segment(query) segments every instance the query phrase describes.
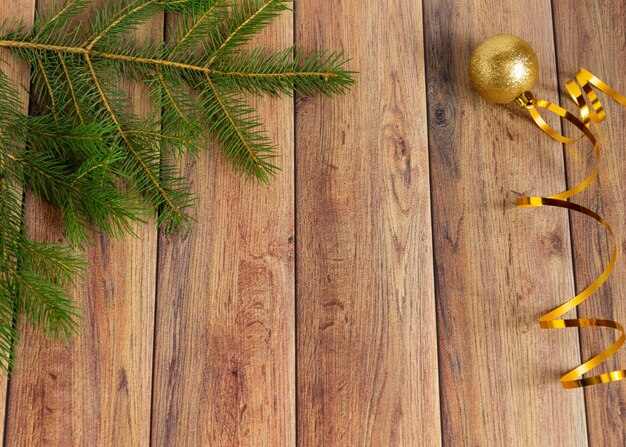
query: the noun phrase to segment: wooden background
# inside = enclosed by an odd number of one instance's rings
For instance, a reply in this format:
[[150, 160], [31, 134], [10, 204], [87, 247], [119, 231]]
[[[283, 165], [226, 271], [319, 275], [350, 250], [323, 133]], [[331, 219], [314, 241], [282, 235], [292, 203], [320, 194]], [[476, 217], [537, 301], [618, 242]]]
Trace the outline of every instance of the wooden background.
[[[89, 278], [75, 298], [85, 314], [81, 333], [68, 344], [51, 343], [24, 326], [14, 374], [0, 388], [6, 395], [0, 416], [6, 446], [393, 446], [625, 446], [626, 386], [622, 383], [571, 391], [560, 389], [559, 375], [612, 341], [612, 331], [540, 331], [535, 318], [571, 296], [599, 274], [608, 258], [610, 243], [602, 229], [589, 221], [554, 209], [517, 210], [513, 204], [517, 195], [555, 193], [590, 171], [589, 147], [565, 150], [542, 134], [513, 106], [494, 106], [481, 101], [468, 87], [467, 64], [471, 49], [487, 35], [513, 32], [532, 43], [543, 67], [535, 94], [557, 102], [561, 85], [583, 66], [626, 93], [626, 6], [624, 2], [573, 1], [353, 0], [298, 0], [293, 13], [286, 13], [256, 43], [279, 48], [295, 43], [308, 51], [321, 46], [344, 51], [353, 58], [348, 68], [359, 72], [357, 86], [340, 98], [258, 99], [268, 130], [279, 146], [282, 171], [269, 187], [240, 181], [214, 149], [206, 152], [195, 165], [181, 166], [201, 198], [194, 213], [198, 221], [189, 235], [168, 237], [147, 224], [136, 229], [141, 238], [112, 241], [103, 237], [89, 253]], [[622, 258], [626, 247], [624, 133], [626, 112], [606, 100], [609, 116], [599, 134], [604, 151], [600, 181], [576, 200], [607, 217], [617, 232]], [[620, 262], [611, 279], [579, 315], [613, 318], [626, 323], [626, 263]], [[27, 195], [25, 204], [30, 234], [46, 240], [63, 240], [55, 212]], [[32, 20], [34, 11], [53, 0], [0, 0], [0, 16]], [[27, 88], [29, 69], [3, 52], [5, 71]], [[158, 16], [138, 33], [160, 39], [172, 20]], [[138, 114], [147, 110], [141, 86], [128, 85]], [[621, 351], [611, 366], [626, 366], [626, 355]]]

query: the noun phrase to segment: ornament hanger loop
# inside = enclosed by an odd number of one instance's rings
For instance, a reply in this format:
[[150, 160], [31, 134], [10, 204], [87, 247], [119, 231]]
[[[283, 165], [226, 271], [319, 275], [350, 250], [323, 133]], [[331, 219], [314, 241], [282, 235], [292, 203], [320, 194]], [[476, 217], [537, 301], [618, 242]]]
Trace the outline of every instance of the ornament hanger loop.
[[530, 109], [534, 107], [535, 101], [533, 96], [531, 92], [529, 91], [525, 91], [516, 98], [515, 101], [520, 107], [526, 109]]

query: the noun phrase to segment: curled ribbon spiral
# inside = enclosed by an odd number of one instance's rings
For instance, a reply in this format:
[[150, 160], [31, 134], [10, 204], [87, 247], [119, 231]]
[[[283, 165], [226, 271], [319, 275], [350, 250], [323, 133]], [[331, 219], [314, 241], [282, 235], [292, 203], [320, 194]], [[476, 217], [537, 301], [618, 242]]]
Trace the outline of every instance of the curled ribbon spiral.
[[[613, 239], [612, 253], [609, 262], [599, 277], [573, 298], [539, 318], [540, 327], [548, 329], [575, 327], [605, 327], [617, 330], [620, 334], [616, 341], [603, 351], [561, 377], [561, 382], [564, 388], [577, 388], [602, 383], [618, 381], [626, 378], [626, 370], [617, 370], [584, 378], [580, 377], [598, 366], [616, 353], [626, 340], [623, 326], [616, 321], [604, 319], [588, 318], [560, 319], [565, 314], [578, 306], [587, 299], [607, 280], [615, 265], [617, 254], [617, 245], [611, 228], [604, 218], [587, 208], [567, 200], [587, 188], [597, 178], [600, 156], [598, 141], [590, 129], [590, 121], [598, 123], [605, 119], [605, 112], [593, 88], [594, 87], [626, 107], [626, 98], [620, 94], [587, 70], [580, 69], [573, 80], [569, 80], [565, 85], [566, 90], [579, 110], [580, 118], [575, 116], [562, 107], [544, 100], [533, 99], [527, 92], [517, 99], [519, 105], [527, 109], [535, 123], [549, 136], [562, 143], [573, 143], [585, 137], [593, 144], [595, 156], [595, 166], [591, 174], [579, 184], [561, 193], [546, 197], [520, 197], [516, 205], [521, 208], [530, 208], [544, 206], [560, 207], [582, 213], [594, 219], [604, 227]], [[582, 132], [578, 138], [569, 138], [557, 132], [548, 125], [541, 116], [538, 109], [544, 109], [557, 115], [571, 123]]]

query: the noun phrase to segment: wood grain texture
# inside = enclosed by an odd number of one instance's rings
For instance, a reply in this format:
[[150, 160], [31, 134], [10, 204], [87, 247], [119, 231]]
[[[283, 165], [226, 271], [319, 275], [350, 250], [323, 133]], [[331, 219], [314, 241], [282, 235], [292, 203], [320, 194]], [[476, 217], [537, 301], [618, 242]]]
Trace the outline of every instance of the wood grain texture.
[[[253, 100], [271, 138], [277, 143], [279, 154], [276, 163], [282, 170], [268, 187], [253, 181], [245, 183], [225, 161], [214, 143], [208, 140], [209, 151], [203, 153], [195, 166], [183, 165], [184, 176], [191, 180], [200, 199], [194, 211], [197, 221], [187, 235], [160, 236], [156, 338], [155, 377], [152, 444], [156, 446], [291, 446], [295, 445], [294, 214], [293, 157], [293, 100], [263, 98]], [[293, 45], [292, 14], [285, 13], [254, 41], [254, 45], [278, 49]]]
[[561, 147], [542, 134], [514, 105], [498, 106], [484, 102], [469, 87], [467, 69], [470, 52], [483, 38], [503, 32], [522, 36], [536, 49], [542, 69], [535, 93], [538, 97], [555, 90], [556, 78], [550, 2], [542, 0], [499, 3], [425, 0], [425, 25], [433, 210], [439, 333], [443, 428], [445, 445], [587, 445], [583, 394], [560, 389], [559, 376], [580, 360], [576, 331], [541, 331], [535, 318], [571, 297], [573, 286], [567, 214], [552, 209], [520, 210], [513, 206], [518, 194], [553, 194], [565, 188]]
[[[16, 57], [8, 49], [0, 48], [0, 69], [13, 83], [18, 90], [18, 94], [23, 104], [23, 113], [28, 112], [29, 102], [28, 98], [29, 90], [30, 68], [28, 63], [20, 60]], [[25, 27], [33, 23], [35, 6], [35, 0], [2, 0], [0, 11], [0, 22], [15, 20], [23, 20]], [[4, 435], [5, 431], [7, 391], [8, 391], [8, 381], [5, 375], [0, 374], [0, 434]]]
[[306, 50], [322, 47], [344, 50], [352, 59], [348, 68], [359, 72], [356, 86], [346, 95], [331, 100], [322, 98], [301, 99], [297, 111], [297, 179], [298, 329], [297, 338], [299, 446], [435, 446], [440, 444], [437, 359], [431, 245], [428, 160], [421, 5], [419, 1], [323, 0], [296, 4], [297, 44]]
[[[622, 1], [611, 5], [585, 0], [575, 4], [568, 2], [554, 2], [555, 32], [560, 86], [573, 77], [578, 69], [583, 67], [591, 71], [621, 93], [626, 95], [626, 49], [624, 45], [626, 33], [626, 6]], [[626, 322], [626, 264], [624, 260], [626, 233], [626, 212], [624, 179], [626, 175], [624, 152], [626, 109], [600, 92], [600, 98], [607, 112], [607, 119], [594, 129], [599, 137], [602, 153], [599, 181], [573, 201], [598, 211], [608, 220], [615, 232], [620, 249], [617, 265], [610, 280], [580, 308], [580, 317], [612, 318], [622, 323]], [[585, 392], [590, 446], [623, 446], [626, 442], [626, 388], [623, 383], [588, 388]], [[572, 223], [577, 291], [582, 290], [600, 274], [611, 256], [612, 240], [592, 221], [573, 213]], [[593, 168], [590, 144], [584, 143], [570, 147], [566, 152], [569, 182], [571, 186]], [[581, 330], [582, 356], [587, 359], [614, 342], [616, 336], [613, 331], [597, 329]], [[626, 352], [622, 350], [604, 366], [594, 373], [626, 368]], [[576, 110], [564, 93], [561, 102], [570, 110]]]
[[[153, 221], [146, 225], [136, 226], [135, 231], [138, 237], [116, 241], [104, 236], [96, 236], [94, 247], [89, 249], [87, 255], [90, 265], [86, 281], [74, 296], [82, 312], [81, 332], [66, 344], [49, 341], [26, 325], [21, 325], [21, 342], [17, 350], [17, 362], [10, 381], [6, 441], [9, 446], [37, 446], [41, 445], [76, 446], [140, 446], [149, 444], [157, 232]], [[57, 211], [39, 201], [29, 194], [26, 201], [26, 223], [32, 238], [41, 240], [64, 242], [62, 227]], [[147, 100], [146, 90], [142, 85], [127, 83], [134, 114], [145, 115], [153, 108]], [[163, 36], [163, 18], [161, 14], [147, 23], [136, 34], [137, 39], [161, 40]], [[41, 0], [40, 7], [51, 4], [49, 0]]]
[[[592, 387], [584, 392], [562, 390], [557, 379], [581, 359], [577, 331], [541, 331], [535, 318], [564, 301], [596, 277], [608, 259], [610, 243], [601, 227], [576, 215], [569, 224], [567, 213], [552, 209], [517, 210], [513, 205], [518, 194], [554, 194], [583, 176], [592, 167], [587, 147], [567, 149], [565, 166], [561, 146], [545, 136], [515, 107], [488, 105], [468, 89], [467, 64], [472, 48], [488, 35], [505, 32], [519, 35], [536, 47], [542, 69], [535, 96], [555, 101], [558, 88], [583, 66], [622, 92], [626, 92], [626, 9], [621, 2], [551, 2], [547, 0], [497, 2], [449, 0], [297, 0], [294, 15], [284, 14], [254, 44], [281, 49], [295, 42], [306, 51], [322, 47], [345, 50], [359, 83], [346, 95], [335, 98], [299, 98], [295, 101], [265, 98], [254, 100], [271, 138], [278, 143], [281, 172], [268, 188], [234, 175], [210, 138], [198, 162], [180, 164], [200, 198], [194, 211], [197, 222], [188, 234], [159, 235], [152, 224], [136, 228], [140, 238], [114, 241], [102, 236], [87, 254], [91, 264], [87, 282], [74, 295], [84, 314], [81, 333], [67, 344], [48, 341], [23, 325], [15, 370], [9, 385], [5, 440], [7, 446], [337, 446], [617, 446], [626, 444], [625, 384]], [[599, 211], [615, 228], [623, 261], [626, 232], [622, 157], [626, 111], [605, 99], [608, 116], [598, 133], [604, 152], [599, 183], [575, 201]], [[619, 262], [613, 277], [581, 311], [580, 316], [602, 316], [626, 322], [624, 262]], [[32, 237], [64, 242], [58, 213], [27, 195], [26, 220]], [[30, 69], [0, 49], [1, 69], [20, 84], [26, 107]], [[587, 357], [613, 341], [613, 331], [582, 331], [582, 357]], [[0, 17], [33, 18], [35, 0], [0, 0]], [[144, 88], [128, 85], [136, 113], [149, 110]], [[143, 27], [140, 36], [162, 39], [162, 16]], [[0, 432], [3, 428], [6, 381], [0, 380]], [[626, 366], [625, 350], [609, 366]]]

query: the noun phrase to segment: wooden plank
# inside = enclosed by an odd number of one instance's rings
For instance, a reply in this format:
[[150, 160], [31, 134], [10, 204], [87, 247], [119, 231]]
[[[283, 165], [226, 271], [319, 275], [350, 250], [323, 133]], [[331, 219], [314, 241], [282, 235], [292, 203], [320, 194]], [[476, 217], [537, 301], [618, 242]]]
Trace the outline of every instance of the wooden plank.
[[567, 214], [553, 209], [519, 210], [513, 206], [518, 194], [550, 194], [565, 188], [561, 147], [542, 134], [515, 105], [497, 106], [480, 99], [470, 88], [467, 74], [470, 51], [484, 38], [497, 33], [511, 33], [524, 37], [536, 49], [542, 69], [535, 96], [554, 94], [556, 83], [550, 1], [541, 0], [499, 3], [425, 0], [425, 28], [433, 209], [440, 360], [444, 444], [451, 445], [587, 445], [583, 394], [560, 389], [559, 375], [579, 363], [577, 331], [541, 331], [535, 318], [572, 296], [573, 284]]
[[359, 72], [356, 86], [346, 95], [330, 100], [324, 98], [302, 99], [297, 109], [297, 284], [298, 422], [299, 446], [433, 446], [440, 445], [439, 404], [434, 290], [433, 285], [422, 26], [422, 9], [420, 1], [325, 0], [296, 3], [297, 44], [307, 50], [323, 47], [344, 50], [352, 59], [348, 68]]
[[[150, 411], [157, 235], [154, 222], [134, 227], [138, 237], [115, 241], [101, 235], [87, 254], [90, 264], [88, 279], [75, 297], [83, 313], [80, 333], [67, 344], [49, 341], [25, 325], [21, 327], [21, 343], [18, 350], [16, 366], [10, 381], [6, 445], [77, 445], [86, 446], [107, 445], [134, 446], [149, 445]], [[65, 241], [57, 212], [28, 195], [26, 205], [27, 225], [33, 238], [49, 241]], [[146, 90], [142, 85], [127, 83], [135, 114], [146, 115], [152, 108], [147, 100]], [[162, 39], [163, 20], [162, 13], [142, 27], [136, 38]]]
[[[275, 162], [283, 169], [267, 188], [254, 181], [246, 182], [232, 171], [212, 142], [206, 142], [212, 149], [201, 154], [195, 166], [186, 163], [182, 168], [185, 176], [191, 180], [200, 199], [194, 211], [197, 221], [187, 235], [160, 236], [152, 443], [156, 446], [293, 446], [295, 442], [295, 395], [294, 278], [293, 101], [288, 98], [279, 99], [263, 98], [254, 101], [272, 139], [277, 142], [280, 155]], [[292, 14], [285, 13], [253, 42], [256, 46], [283, 48], [293, 44]]]
[[[578, 69], [584, 66], [623, 94], [626, 94], [626, 50], [624, 43], [626, 8], [621, 2], [612, 5], [585, 0], [575, 5], [565, 2], [554, 2], [555, 32], [560, 86], [573, 77]], [[599, 182], [572, 200], [598, 211], [609, 221], [622, 247], [612, 278], [586, 303], [580, 307], [580, 316], [610, 318], [626, 324], [626, 282], [626, 264], [623, 256], [626, 231], [626, 206], [623, 199], [626, 194], [623, 180], [626, 174], [623, 152], [626, 135], [624, 131], [625, 109], [600, 92], [600, 98], [607, 112], [607, 118], [598, 131], [602, 153]], [[626, 444], [626, 415], [623, 410], [626, 403], [626, 383], [590, 387], [585, 391], [590, 446], [616, 446]], [[611, 254], [612, 242], [603, 229], [590, 220], [574, 214], [572, 225], [577, 290], [581, 290], [601, 273]], [[592, 169], [593, 158], [586, 156], [592, 151], [587, 142], [567, 150], [568, 179], [572, 185]], [[581, 331], [581, 338], [583, 357], [588, 358], [613, 343], [616, 336], [614, 331], [590, 329]], [[626, 368], [626, 351], [622, 350], [611, 361], [594, 373]], [[576, 110], [568, 99], [563, 98], [562, 103], [570, 110]]]
[[[28, 110], [28, 96], [29, 90], [30, 68], [28, 63], [20, 60], [14, 56], [12, 52], [4, 48], [0, 48], [0, 70], [5, 73], [18, 89], [18, 94], [24, 105], [23, 110], [25, 114]], [[23, 20], [24, 27], [33, 24], [35, 9], [35, 0], [3, 0], [0, 10], [0, 24], [7, 20]], [[0, 434], [4, 435], [5, 428], [6, 408], [6, 399], [8, 387], [7, 377], [0, 373]]]

